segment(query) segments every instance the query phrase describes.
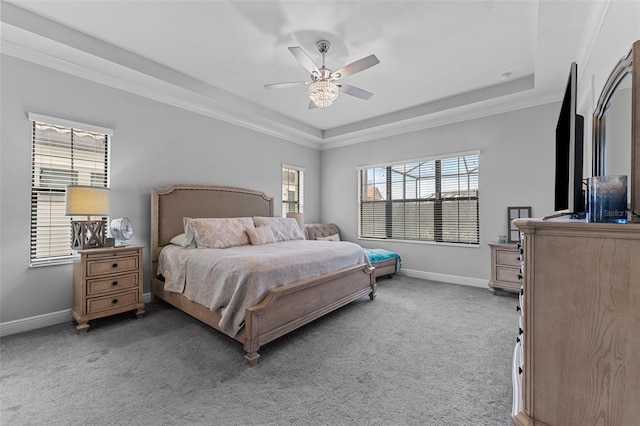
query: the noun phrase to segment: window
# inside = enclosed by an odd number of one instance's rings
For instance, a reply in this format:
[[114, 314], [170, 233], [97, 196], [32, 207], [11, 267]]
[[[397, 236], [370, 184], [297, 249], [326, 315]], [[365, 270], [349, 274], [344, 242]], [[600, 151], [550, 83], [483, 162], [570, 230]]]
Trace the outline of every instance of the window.
[[282, 164], [282, 217], [286, 217], [286, 213], [303, 213], [303, 182], [304, 169], [294, 166], [286, 165]]
[[70, 221], [85, 219], [65, 216], [65, 193], [67, 184], [109, 187], [109, 146], [111, 130], [35, 114], [29, 114], [32, 126], [32, 142], [31, 217], [30, 266], [39, 266], [71, 262], [72, 253], [70, 246], [71, 228]]
[[407, 240], [479, 245], [479, 215], [478, 170], [479, 154], [475, 152], [386, 165], [358, 169], [359, 187], [359, 238]]

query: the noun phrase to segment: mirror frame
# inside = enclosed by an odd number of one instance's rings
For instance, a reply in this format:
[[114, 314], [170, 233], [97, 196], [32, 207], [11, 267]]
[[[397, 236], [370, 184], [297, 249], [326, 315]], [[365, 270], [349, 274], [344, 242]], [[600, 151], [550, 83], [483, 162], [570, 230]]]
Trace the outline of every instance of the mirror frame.
[[610, 106], [617, 87], [627, 74], [631, 74], [632, 82], [632, 99], [631, 112], [632, 116], [631, 147], [631, 174], [629, 178], [631, 190], [630, 204], [632, 213], [631, 222], [640, 222], [640, 40], [636, 40], [633, 44], [629, 53], [617, 63], [606, 82], [604, 86], [593, 115], [593, 137], [592, 176], [599, 176], [606, 172], [604, 155], [606, 140], [606, 113]]

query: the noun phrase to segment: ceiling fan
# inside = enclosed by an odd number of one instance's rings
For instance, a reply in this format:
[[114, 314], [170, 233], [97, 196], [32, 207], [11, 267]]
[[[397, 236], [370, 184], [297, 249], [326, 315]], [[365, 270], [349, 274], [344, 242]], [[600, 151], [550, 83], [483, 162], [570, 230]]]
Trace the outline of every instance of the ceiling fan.
[[340, 92], [353, 96], [360, 99], [367, 100], [373, 95], [372, 93], [357, 87], [338, 82], [343, 77], [362, 71], [375, 65], [380, 62], [377, 57], [373, 54], [351, 63], [335, 71], [333, 71], [325, 67], [325, 55], [328, 51], [330, 46], [329, 42], [325, 40], [320, 40], [315, 44], [322, 56], [322, 65], [319, 69], [301, 47], [288, 47], [289, 50], [296, 58], [311, 74], [311, 81], [306, 81], [288, 82], [269, 84], [263, 86], [268, 89], [279, 88], [286, 88], [304, 85], [308, 86], [308, 95], [311, 100], [309, 104], [309, 109], [331, 106], [333, 102], [337, 97]]

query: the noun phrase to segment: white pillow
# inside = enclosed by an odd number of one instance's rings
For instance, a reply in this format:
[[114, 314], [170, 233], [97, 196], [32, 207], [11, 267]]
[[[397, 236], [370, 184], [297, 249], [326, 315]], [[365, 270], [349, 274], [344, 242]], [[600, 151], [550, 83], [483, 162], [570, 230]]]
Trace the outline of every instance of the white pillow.
[[187, 234], [183, 233], [173, 237], [170, 241], [170, 243], [176, 245], [183, 247], [188, 247], [188, 243], [187, 240], [186, 235]]
[[243, 218], [186, 218], [185, 227], [185, 232], [187, 235], [187, 241], [189, 241], [190, 233], [193, 235], [193, 239], [197, 248], [225, 248], [249, 244], [250, 242], [246, 229], [253, 226], [253, 220], [248, 216]]
[[260, 226], [258, 227], [250, 227], [246, 229], [246, 231], [250, 239], [252, 245], [259, 245], [271, 243], [275, 242], [275, 237], [270, 226]]
[[329, 241], [340, 241], [340, 239], [339, 234], [335, 234], [325, 237], [319, 237], [315, 238], [318, 240]]
[[273, 232], [276, 241], [281, 241], [305, 239], [304, 234], [297, 222], [294, 218], [266, 217], [253, 217], [253, 221], [256, 227], [269, 226]]

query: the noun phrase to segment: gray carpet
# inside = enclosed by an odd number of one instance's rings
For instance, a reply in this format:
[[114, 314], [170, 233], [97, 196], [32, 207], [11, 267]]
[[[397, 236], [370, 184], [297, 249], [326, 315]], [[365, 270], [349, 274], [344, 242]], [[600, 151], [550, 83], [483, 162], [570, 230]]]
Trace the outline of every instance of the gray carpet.
[[516, 298], [494, 295], [488, 290], [396, 276], [392, 280], [380, 279], [376, 301], [364, 298], [262, 348], [258, 367], [246, 368], [241, 345], [166, 304], [150, 305], [146, 317], [139, 320], [129, 313], [93, 321], [88, 334], [78, 336], [70, 323], [0, 338], [1, 374], [1, 425], [503, 425], [509, 424], [512, 395], [510, 365], [517, 324]]

